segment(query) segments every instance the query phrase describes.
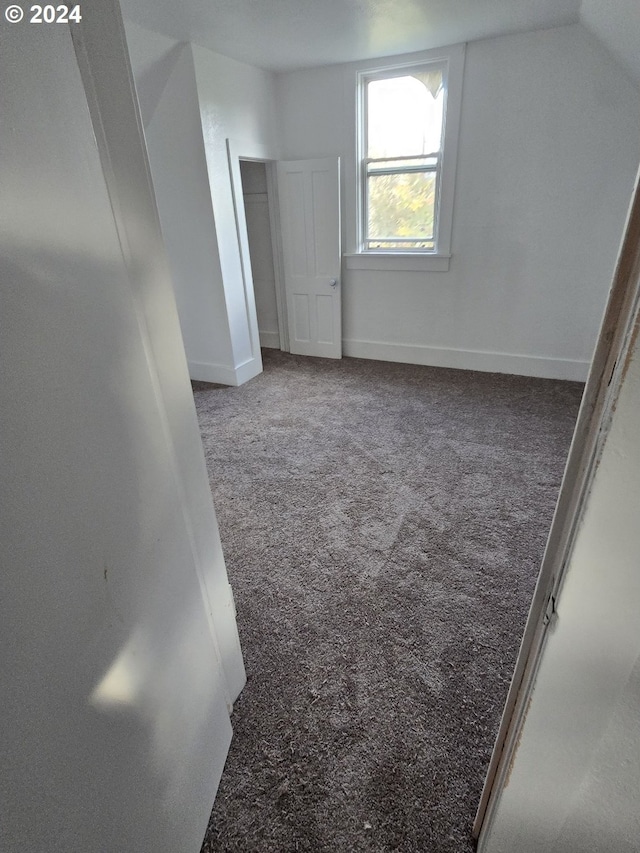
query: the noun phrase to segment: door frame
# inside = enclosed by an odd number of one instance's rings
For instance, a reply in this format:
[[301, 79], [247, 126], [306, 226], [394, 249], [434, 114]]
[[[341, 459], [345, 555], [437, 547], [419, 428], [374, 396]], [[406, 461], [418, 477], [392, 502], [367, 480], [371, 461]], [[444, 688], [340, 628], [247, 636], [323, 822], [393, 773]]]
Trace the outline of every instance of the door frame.
[[626, 356], [633, 338], [635, 321], [640, 309], [640, 170], [634, 187], [612, 283], [580, 409], [557, 503], [535, 591], [473, 828], [473, 835], [478, 841], [478, 850], [482, 851], [492, 823], [501, 791], [506, 785], [511, 767], [516, 756], [519, 740], [547, 637], [557, 618], [555, 608], [586, 503], [599, 462], [621, 380], [626, 368]]
[[277, 159], [271, 153], [267, 147], [257, 143], [238, 141], [227, 137], [226, 142], [232, 196], [247, 312], [255, 315], [257, 328], [257, 315], [244, 202], [240, 164], [240, 160], [264, 163], [267, 181], [267, 195], [274, 271], [280, 351], [289, 352], [288, 322], [284, 284], [284, 268], [282, 250], [281, 228], [277, 189]]

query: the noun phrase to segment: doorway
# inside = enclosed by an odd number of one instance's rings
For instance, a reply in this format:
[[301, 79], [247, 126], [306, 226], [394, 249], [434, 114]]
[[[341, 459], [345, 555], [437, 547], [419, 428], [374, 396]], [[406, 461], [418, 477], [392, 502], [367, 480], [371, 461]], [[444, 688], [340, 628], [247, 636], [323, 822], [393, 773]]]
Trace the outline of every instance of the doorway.
[[243, 273], [247, 311], [254, 316], [256, 344], [298, 354], [341, 359], [342, 349], [340, 186], [340, 158], [273, 162], [257, 157], [239, 156], [233, 142], [227, 140], [238, 237]]
[[278, 248], [276, 241], [276, 229], [272, 213], [274, 200], [270, 191], [269, 166], [268, 162], [240, 159], [240, 172], [250, 260], [253, 282], [260, 344], [261, 348], [287, 349], [282, 332], [282, 324], [280, 320], [279, 296], [276, 270], [277, 266]]

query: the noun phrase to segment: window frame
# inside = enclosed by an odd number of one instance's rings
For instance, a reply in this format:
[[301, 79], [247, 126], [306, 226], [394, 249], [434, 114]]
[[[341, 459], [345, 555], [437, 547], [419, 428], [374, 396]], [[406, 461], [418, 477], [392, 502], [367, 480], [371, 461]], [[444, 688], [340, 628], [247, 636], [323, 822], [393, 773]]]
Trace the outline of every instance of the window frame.
[[[453, 207], [462, 93], [465, 45], [461, 44], [406, 57], [407, 62], [399, 62], [397, 57], [389, 62], [362, 69], [356, 72], [357, 107], [356, 112], [356, 252], [346, 257], [347, 268], [360, 269], [430, 270], [441, 271], [448, 270], [451, 253], [451, 235], [453, 219]], [[434, 249], [377, 249], [366, 248], [367, 175], [366, 154], [367, 113], [366, 108], [366, 84], [371, 80], [405, 76], [412, 71], [442, 68], [445, 91], [441, 152], [436, 193]]]

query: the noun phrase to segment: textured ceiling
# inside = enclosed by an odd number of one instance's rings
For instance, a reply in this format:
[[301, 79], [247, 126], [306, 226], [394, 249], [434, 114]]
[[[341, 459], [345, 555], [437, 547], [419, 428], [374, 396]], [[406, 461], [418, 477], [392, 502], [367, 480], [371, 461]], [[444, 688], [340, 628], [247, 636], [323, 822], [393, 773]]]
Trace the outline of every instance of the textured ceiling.
[[331, 64], [408, 52], [508, 33], [578, 22], [581, 0], [178, 0], [121, 0], [124, 16], [137, 24], [181, 41], [191, 41], [232, 58], [275, 71]]

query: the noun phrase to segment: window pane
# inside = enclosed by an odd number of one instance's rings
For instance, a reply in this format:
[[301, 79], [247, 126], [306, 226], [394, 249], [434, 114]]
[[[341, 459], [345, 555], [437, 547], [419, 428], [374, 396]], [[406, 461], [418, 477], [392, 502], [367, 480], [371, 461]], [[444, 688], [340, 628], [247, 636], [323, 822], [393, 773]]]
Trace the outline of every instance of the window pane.
[[433, 153], [440, 150], [441, 144], [444, 96], [442, 70], [438, 69], [405, 76], [367, 82], [367, 158], [398, 157]]
[[431, 242], [433, 239], [436, 178], [434, 173], [413, 173], [382, 175], [371, 175], [368, 179], [368, 240], [391, 242], [398, 238], [410, 238], [414, 240]]

